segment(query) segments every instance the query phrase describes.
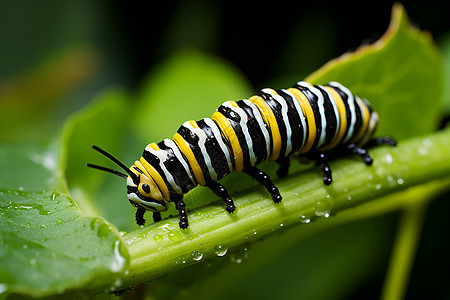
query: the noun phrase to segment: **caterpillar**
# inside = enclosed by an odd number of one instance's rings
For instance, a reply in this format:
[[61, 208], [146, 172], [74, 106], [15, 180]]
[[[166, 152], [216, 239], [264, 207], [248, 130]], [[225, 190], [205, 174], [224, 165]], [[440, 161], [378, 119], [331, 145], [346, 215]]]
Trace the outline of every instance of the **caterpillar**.
[[297, 154], [319, 164], [322, 171], [324, 185], [332, 184], [332, 173], [328, 161], [329, 157], [354, 153], [360, 156], [366, 165], [371, 165], [373, 161], [365, 148], [382, 144], [397, 145], [391, 137], [372, 138], [378, 123], [378, 115], [371, 107], [368, 101], [352, 94], [351, 90], [336, 82], [331, 82], [324, 86], [316, 85], [301, 81], [290, 88], [279, 90], [264, 88], [260, 92], [245, 100], [224, 102], [210, 118], [205, 118], [199, 121], [188, 121], [182, 124], [172, 139], [166, 139], [158, 143], [151, 143], [145, 147], [142, 157], [129, 168], [112, 155], [97, 146], [92, 147], [119, 166], [125, 173], [112, 169], [92, 164], [86, 166], [118, 175], [127, 180], [127, 196], [131, 204], [137, 208], [136, 221], [138, 225], [144, 225], [144, 213], [151, 210], [155, 222], [161, 220], [161, 212], [167, 210], [169, 201], [174, 203], [179, 215], [179, 226], [182, 230], [188, 227], [188, 218], [183, 195], [198, 185], [207, 187], [223, 200], [227, 213], [233, 213], [236, 207], [226, 188], [217, 182], [231, 172], [243, 172], [255, 179], [266, 188], [275, 203], [279, 203], [283, 199], [279, 191], [267, 174], [256, 167], [265, 160], [275, 161], [280, 166], [276, 174], [280, 177], [286, 176], [290, 165], [290, 155]]

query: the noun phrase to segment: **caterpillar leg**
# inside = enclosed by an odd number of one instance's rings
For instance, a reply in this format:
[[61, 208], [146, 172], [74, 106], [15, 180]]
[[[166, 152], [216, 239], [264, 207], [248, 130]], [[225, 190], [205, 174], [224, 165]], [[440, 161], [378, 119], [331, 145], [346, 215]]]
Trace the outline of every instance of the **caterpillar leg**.
[[360, 147], [355, 144], [351, 144], [347, 145], [347, 150], [348, 150], [353, 153], [359, 155], [363, 160], [366, 165], [371, 166], [373, 162], [373, 160], [368, 153], [368, 151], [364, 148]]
[[318, 155], [318, 161], [320, 164], [321, 169], [323, 173], [323, 180], [324, 184], [328, 186], [329, 185], [332, 183], [332, 172], [330, 167], [329, 166], [328, 162], [328, 158], [326, 154], [321, 152]]
[[315, 162], [319, 164], [323, 174], [323, 181], [326, 186], [329, 186], [332, 182], [332, 171], [330, 167], [329, 168], [328, 157], [325, 153], [318, 151], [313, 151], [315, 152], [308, 153], [306, 157], [310, 160]]
[[232, 213], [236, 210], [235, 205], [226, 188], [222, 185], [216, 181], [212, 181], [206, 186], [209, 188], [218, 196], [220, 197], [225, 204], [225, 207], [228, 213]]
[[136, 217], [135, 217], [137, 225], [141, 226], [145, 224], [144, 213], [145, 215], [146, 210], [142, 207], [138, 207], [136, 213]]
[[366, 144], [366, 147], [369, 148], [375, 146], [387, 144], [386, 145], [396, 146], [396, 144], [397, 144], [395, 140], [388, 136], [384, 136], [386, 137], [382, 137], [376, 138], [370, 141]]
[[182, 195], [178, 195], [180, 196], [175, 199], [174, 200], [175, 206], [179, 214], [180, 219], [179, 223], [179, 227], [182, 229], [186, 229], [188, 226], [188, 219], [186, 210], [186, 206], [183, 200], [183, 199]]
[[251, 167], [243, 171], [253, 178], [257, 180], [260, 184], [264, 185], [267, 190], [271, 195], [273, 200], [275, 203], [279, 203], [282, 199], [278, 189], [273, 183], [268, 175], [264, 172], [255, 167]]
[[160, 212], [153, 212], [153, 220], [155, 223], [161, 221], [161, 216]]
[[277, 171], [277, 176], [281, 178], [287, 176], [290, 165], [290, 158], [288, 157], [285, 157], [281, 158], [276, 161], [279, 165], [280, 167]]

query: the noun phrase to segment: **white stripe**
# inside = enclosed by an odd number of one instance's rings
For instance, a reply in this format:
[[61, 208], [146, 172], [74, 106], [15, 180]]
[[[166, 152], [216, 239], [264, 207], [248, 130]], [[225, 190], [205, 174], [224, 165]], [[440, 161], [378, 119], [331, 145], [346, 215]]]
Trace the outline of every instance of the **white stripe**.
[[216, 123], [209, 118], [205, 118], [203, 119], [205, 123], [205, 124], [209, 126], [211, 129], [219, 145], [226, 158], [228, 166], [230, 171], [232, 171], [232, 163], [229, 150], [228, 149], [223, 140], [222, 136]]
[[333, 137], [330, 141], [331, 144], [336, 138], [338, 134], [340, 126], [340, 117], [336, 102], [335, 103], [335, 99], [332, 96], [323, 86], [320, 85], [318, 86], [322, 88], [322, 90], [326, 92], [331, 103], [332, 104], [336, 119], [336, 126], [335, 133]]
[[189, 129], [198, 136], [199, 140], [198, 145], [199, 146], [204, 158], [206, 166], [207, 166], [209, 174], [213, 180], [217, 180], [217, 174], [213, 167], [212, 166], [211, 159], [209, 155], [206, 150], [205, 145], [207, 138], [207, 136], [205, 132], [199, 128], [194, 128], [188, 121], [184, 123], [183, 122], [183, 126]]
[[301, 149], [303, 148], [306, 141], [307, 135], [307, 126], [305, 122], [305, 117], [302, 109], [299, 102], [295, 96], [290, 92], [287, 90], [283, 89], [282, 91], [291, 97], [298, 114], [299, 115], [303, 131], [303, 139], [302, 144], [300, 148]]
[[152, 148], [148, 146], [146, 146], [145, 151], [147, 151], [156, 156], [159, 158], [159, 165], [163, 172], [169, 183], [172, 187], [178, 194], [182, 194], [182, 191], [180, 187], [176, 184], [174, 179], [171, 173], [169, 172], [164, 164], [164, 162], [168, 160], [168, 153], [164, 150], [155, 150]]
[[286, 147], [285, 156], [286, 156], [291, 152], [292, 148], [292, 130], [289, 123], [288, 112], [288, 107], [286, 102], [284, 98], [276, 93], [273, 89], [267, 88], [262, 90], [262, 92], [269, 94], [281, 105], [281, 112], [285, 126], [287, 139], [286, 140]]
[[247, 121], [248, 123], [248, 117], [244, 110], [239, 107], [234, 107], [230, 102], [232, 101], [228, 101], [221, 104], [224, 106], [229, 108], [235, 112], [240, 116], [240, 125], [242, 130], [248, 147], [251, 165], [254, 166], [256, 162], [256, 157], [254, 152], [253, 143], [253, 142], [249, 133], [248, 128]]
[[354, 97], [352, 93], [349, 89], [337, 82], [330, 82], [329, 85], [335, 87], [336, 87], [343, 91], [347, 96], [347, 101], [350, 111], [350, 118], [351, 120], [349, 129], [346, 136], [345, 137], [342, 142], [343, 144], [347, 142], [352, 136], [354, 132], [354, 128], [356, 123], [356, 118], [355, 101]]
[[266, 147], [266, 151], [267, 155], [266, 160], [270, 155], [270, 143], [269, 132], [264, 121], [260, 111], [256, 106], [256, 105], [246, 99], [242, 100], [242, 101], [252, 109], [253, 113], [254, 116], [264, 136]]
[[318, 144], [317, 144], [316, 148], [318, 148], [322, 146], [325, 141], [326, 129], [326, 120], [324, 104], [324, 98], [321, 92], [316, 88], [309, 83], [301, 81], [297, 83], [298, 85], [308, 89], [315, 95], [318, 97], [317, 103], [319, 111], [319, 114], [321, 118], [321, 133]]
[[172, 150], [177, 158], [180, 162], [188, 175], [191, 181], [195, 184], [196, 184], [195, 177], [193, 176], [187, 163], [178, 147], [173, 141], [169, 139], [165, 139], [164, 142], [164, 144]]

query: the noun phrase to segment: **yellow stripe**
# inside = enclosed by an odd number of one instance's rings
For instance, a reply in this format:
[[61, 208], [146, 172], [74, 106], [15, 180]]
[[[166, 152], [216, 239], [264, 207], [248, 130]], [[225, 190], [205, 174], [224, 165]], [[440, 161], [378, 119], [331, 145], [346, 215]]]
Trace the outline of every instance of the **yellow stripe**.
[[188, 160], [189, 164], [193, 171], [195, 177], [198, 184], [205, 186], [205, 181], [202, 170], [201, 169], [197, 161], [191, 148], [180, 134], [176, 133], [173, 138], [173, 141], [176, 143], [180, 150], [185, 156]]
[[212, 120], [217, 122], [220, 129], [228, 140], [231, 145], [233, 152], [235, 164], [234, 171], [239, 172], [243, 171], [243, 153], [236, 134], [233, 128], [226, 117], [220, 112], [216, 111], [212, 116]]
[[316, 136], [316, 125], [315, 120], [314, 113], [308, 99], [301, 91], [296, 88], [289, 88], [288, 91], [292, 93], [297, 99], [302, 109], [307, 121], [309, 130], [309, 134], [307, 138], [306, 142], [303, 148], [298, 153], [305, 153], [309, 151], [312, 147], [314, 143]]
[[264, 119], [266, 124], [268, 124], [272, 137], [272, 151], [269, 157], [269, 160], [276, 160], [279, 158], [281, 149], [281, 137], [276, 119], [270, 106], [260, 96], [254, 95], [248, 100], [257, 106], [261, 113]]
[[[138, 168], [140, 171], [144, 172], [144, 176], [148, 178], [148, 182], [146, 181], [147, 184], [149, 184], [150, 188], [151, 194], [152, 199], [159, 200], [163, 200], [163, 197], [159, 188], [153, 179], [145, 168], [140, 161], [135, 161], [135, 162], [134, 166]], [[133, 173], [139, 176], [141, 174], [133, 168], [130, 168]], [[169, 202], [169, 199], [165, 199], [168, 200]]]
[[335, 139], [331, 141], [331, 143], [320, 149], [324, 151], [332, 149], [340, 142], [341, 142], [344, 137], [347, 125], [347, 117], [345, 105], [342, 98], [341, 98], [339, 94], [336, 90], [331, 87], [327, 86], [323, 87], [329, 92], [335, 101], [337, 108], [339, 112], [340, 122], [340, 126], [338, 130], [338, 134], [336, 135]]
[[167, 186], [164, 181], [160, 174], [155, 170], [153, 166], [146, 161], [143, 157], [142, 158], [141, 156], [140, 161], [150, 176], [149, 178], [153, 179], [155, 181], [163, 195], [166, 200], [170, 200], [170, 195]]
[[157, 151], [161, 149], [159, 147], [156, 143], [152, 143], [148, 145], [150, 146], [148, 147], [152, 148], [152, 149]]
[[356, 143], [362, 139], [365, 133], [366, 132], [370, 117], [370, 113], [368, 108], [363, 102], [360, 98], [356, 97], [356, 100], [362, 111], [362, 119], [363, 123], [360, 130], [356, 136], [349, 142], [352, 143]]

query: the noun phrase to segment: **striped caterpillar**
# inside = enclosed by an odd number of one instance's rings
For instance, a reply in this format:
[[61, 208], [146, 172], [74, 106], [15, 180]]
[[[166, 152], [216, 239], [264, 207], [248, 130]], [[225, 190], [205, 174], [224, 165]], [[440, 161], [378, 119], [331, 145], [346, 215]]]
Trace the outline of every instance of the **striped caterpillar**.
[[117, 164], [125, 173], [97, 165], [87, 164], [87, 166], [115, 174], [127, 179], [127, 193], [129, 201], [137, 208], [136, 221], [138, 225], [143, 225], [145, 211], [152, 211], [154, 222], [161, 220], [160, 212], [168, 210], [168, 202], [174, 202], [180, 218], [179, 225], [182, 229], [188, 228], [188, 219], [183, 195], [198, 185], [207, 187], [223, 200], [226, 209], [230, 214], [236, 210], [235, 205], [226, 188], [222, 185], [218, 181], [233, 171], [244, 172], [256, 180], [266, 188], [275, 203], [281, 202], [282, 196], [267, 174], [256, 167], [265, 160], [272, 160], [279, 164], [277, 175], [281, 177], [286, 176], [289, 168], [291, 155], [298, 154], [318, 163], [322, 169], [324, 185], [332, 184], [331, 170], [328, 164], [328, 155], [354, 153], [360, 156], [367, 165], [372, 165], [372, 159], [365, 148], [381, 144], [389, 144], [395, 146], [396, 142], [391, 137], [372, 138], [378, 122], [378, 115], [372, 109], [368, 101], [352, 94], [349, 89], [336, 82], [331, 82], [324, 86], [315, 85], [305, 82], [299, 82], [293, 87], [276, 91], [267, 87], [247, 100], [224, 102], [211, 117], [196, 121], [188, 121], [182, 124], [173, 138], [150, 144], [145, 147], [142, 157], [129, 168], [113, 156], [97, 146], [92, 147]]

